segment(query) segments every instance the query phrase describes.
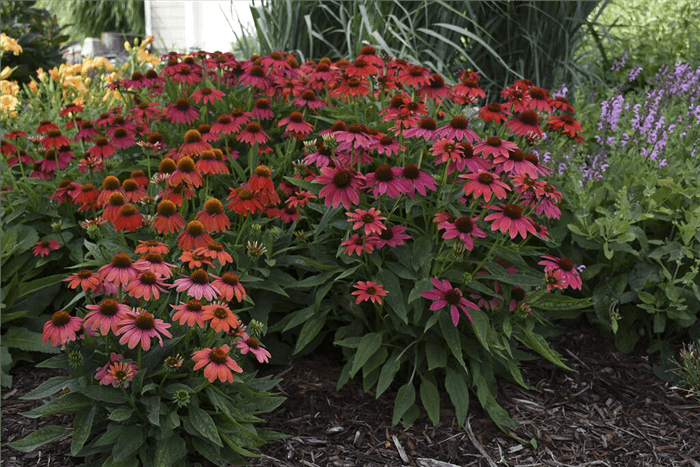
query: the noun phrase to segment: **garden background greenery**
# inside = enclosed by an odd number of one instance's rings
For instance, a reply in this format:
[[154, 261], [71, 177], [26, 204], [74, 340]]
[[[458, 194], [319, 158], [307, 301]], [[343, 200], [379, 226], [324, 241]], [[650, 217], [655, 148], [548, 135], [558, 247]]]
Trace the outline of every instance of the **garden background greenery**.
[[[70, 30], [44, 9], [21, 2], [0, 3], [2, 42], [0, 121], [2, 125], [2, 386], [12, 387], [11, 366], [47, 353], [57, 355], [39, 364], [71, 373], [48, 381], [27, 397], [52, 399], [26, 416], [75, 412], [72, 454], [97, 465], [195, 465], [201, 459], [242, 463], [262, 444], [281, 435], [254, 426], [283, 400], [271, 392], [277, 382], [255, 376], [262, 363], [279, 363], [329, 349], [340, 349], [346, 362], [338, 387], [355, 376], [378, 395], [397, 389], [393, 423], [412, 424], [423, 410], [435, 424], [440, 420], [440, 394], [446, 392], [461, 426], [472, 394], [504, 431], [514, 422], [496, 402], [496, 378], [507, 378], [525, 387], [517, 363], [538, 357], [566, 367], [545, 339], [581, 321], [593, 323], [625, 352], [639, 346], [659, 356], [658, 376], [675, 367], [676, 386], [697, 392], [697, 352], [675, 353], [682, 344], [692, 348], [700, 337], [700, 221], [697, 146], [700, 115], [698, 12], [691, 1], [623, 2], [355, 2], [335, 0], [324, 2], [262, 1], [253, 5], [256, 37], [241, 37], [234, 53], [149, 51], [149, 39], [126, 44], [129, 60], [122, 68], [92, 56], [79, 64], [61, 64], [60, 48], [69, 39], [100, 32], [86, 27], [83, 3]], [[135, 1], [118, 16], [108, 14], [117, 2], [88, 2], [96, 17], [124, 20], [107, 26], [135, 33], [143, 28]], [[28, 451], [72, 431], [49, 426], [11, 445]]]

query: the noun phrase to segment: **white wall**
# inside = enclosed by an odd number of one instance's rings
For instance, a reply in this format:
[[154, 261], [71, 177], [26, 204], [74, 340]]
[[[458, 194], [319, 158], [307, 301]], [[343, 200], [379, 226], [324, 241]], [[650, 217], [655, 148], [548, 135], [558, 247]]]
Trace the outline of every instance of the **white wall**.
[[218, 50], [224, 52], [232, 50], [232, 45], [236, 40], [232, 27], [240, 34], [239, 18], [243, 26], [253, 22], [248, 8], [251, 2], [247, 0], [224, 1], [218, 0], [195, 0], [183, 1], [161, 0], [145, 0], [146, 34], [155, 36], [154, 46], [161, 50], [191, 51], [196, 49], [212, 52]]

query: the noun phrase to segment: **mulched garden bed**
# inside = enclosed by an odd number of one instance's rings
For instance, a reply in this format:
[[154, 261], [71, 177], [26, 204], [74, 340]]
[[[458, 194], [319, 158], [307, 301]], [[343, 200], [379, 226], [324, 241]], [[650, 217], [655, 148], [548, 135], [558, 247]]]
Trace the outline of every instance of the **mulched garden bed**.
[[[337, 361], [319, 356], [267, 371], [284, 379], [278, 389], [287, 399], [281, 407], [266, 416], [266, 427], [289, 434], [289, 438], [272, 442], [261, 449], [262, 458], [253, 461], [254, 465], [262, 467], [295, 466], [410, 466], [421, 467], [480, 466], [683, 466], [700, 467], [700, 403], [671, 389], [668, 382], [655, 378], [650, 361], [641, 353], [623, 354], [616, 351], [610, 339], [601, 338], [593, 328], [583, 327], [550, 340], [550, 345], [566, 357], [568, 366], [578, 372], [569, 373], [541, 360], [525, 363], [522, 369], [525, 379], [540, 391], [527, 391], [507, 382], [499, 384], [499, 402], [520, 423], [510, 437], [497, 429], [474, 400], [467, 424], [460, 430], [446, 403], [441, 414], [441, 423], [436, 427], [423, 415], [413, 427], [391, 426], [393, 403], [390, 393], [378, 399], [361, 391], [361, 382], [351, 381], [340, 391], [334, 391], [341, 366]], [[78, 464], [65, 455], [70, 449], [70, 440], [66, 437], [29, 454], [16, 452], [4, 444], [47, 424], [68, 424], [72, 420], [68, 414], [37, 420], [25, 419], [18, 414], [39, 405], [40, 401], [22, 401], [18, 399], [56, 373], [52, 370], [38, 369], [25, 365], [13, 369], [14, 387], [2, 396], [2, 466], [72, 466]], [[538, 449], [517, 441], [537, 440]]]

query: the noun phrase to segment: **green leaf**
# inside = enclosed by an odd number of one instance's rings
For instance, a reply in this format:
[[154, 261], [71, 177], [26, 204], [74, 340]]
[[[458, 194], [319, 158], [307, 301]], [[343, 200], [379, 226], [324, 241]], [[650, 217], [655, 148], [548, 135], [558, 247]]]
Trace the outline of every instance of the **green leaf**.
[[112, 411], [109, 416], [108, 419], [113, 421], [120, 422], [128, 420], [134, 412], [133, 408], [120, 407]]
[[400, 367], [402, 360], [398, 351], [394, 351], [389, 359], [382, 368], [379, 379], [377, 384], [376, 397], [377, 398], [387, 390], [393, 381], [395, 375]]
[[469, 311], [473, 321], [473, 326], [472, 328], [480, 344], [491, 353], [490, 347], [487, 342], [488, 334], [491, 328], [489, 319], [487, 315], [480, 310], [476, 310], [470, 308]]
[[426, 355], [428, 366], [428, 371], [431, 371], [435, 368], [442, 368], [446, 365], [447, 361], [447, 353], [443, 347], [437, 343], [429, 339], [426, 343]]
[[423, 376], [421, 379], [420, 395], [422, 403], [428, 415], [434, 426], [438, 426], [440, 419], [440, 395], [436, 386], [430, 378]]
[[27, 436], [17, 441], [6, 443], [12, 448], [21, 452], [31, 452], [37, 448], [70, 434], [73, 431], [62, 426], [50, 425], [33, 432]]
[[519, 331], [514, 334], [516, 338], [531, 349], [535, 351], [552, 363], [568, 371], [573, 371], [561, 361], [561, 360], [549, 347], [545, 339], [540, 335], [520, 326]]
[[122, 431], [120, 436], [117, 439], [112, 451], [115, 461], [120, 462], [127, 459], [139, 450], [139, 449], [144, 443], [146, 439], [144, 431], [137, 426], [131, 427], [133, 428]]
[[11, 348], [18, 348], [21, 350], [32, 352], [40, 352], [50, 354], [57, 354], [61, 352], [60, 348], [52, 346], [48, 340], [46, 344], [43, 344], [42, 334], [36, 332], [32, 332], [25, 328], [21, 327], [11, 327], [2, 337], [2, 345]]
[[408, 324], [408, 319], [407, 312], [404, 300], [404, 296], [402, 292], [399, 280], [396, 275], [387, 269], [386, 269], [381, 272], [380, 276], [382, 281], [382, 284], [388, 292], [385, 298], [386, 302], [405, 324]]
[[46, 288], [59, 283], [66, 277], [63, 273], [56, 275], [45, 277], [29, 282], [24, 283], [19, 286], [19, 293], [18, 297], [22, 297], [39, 291]]
[[155, 426], [160, 426], [159, 420], [160, 410], [160, 395], [156, 396], [153, 396], [142, 398], [142, 401], [146, 408], [147, 417], [150, 423]]
[[320, 274], [311, 276], [304, 279], [293, 284], [286, 285], [289, 288], [311, 288], [325, 283], [331, 279], [339, 271], [334, 266], [334, 269], [329, 271], [324, 272]]
[[313, 305], [296, 311], [291, 314], [292, 318], [287, 324], [281, 332], [285, 332], [305, 322], [314, 315], [316, 311]]
[[45, 398], [54, 394], [68, 385], [68, 383], [76, 380], [68, 376], [57, 376], [46, 381], [29, 393], [19, 398], [22, 400], [32, 400]]
[[453, 323], [448, 313], [439, 312], [441, 316], [439, 320], [440, 327], [443, 336], [447, 344], [447, 346], [460, 364], [465, 367], [459, 332]]
[[408, 298], [408, 304], [409, 304], [421, 297], [421, 293], [428, 291], [432, 288], [432, 284], [429, 278], [424, 278], [415, 283], [414, 287], [411, 291]]
[[361, 339], [357, 352], [354, 357], [352, 368], [349, 376], [354, 377], [355, 375], [367, 361], [381, 346], [383, 334], [380, 332], [375, 332], [373, 333], [365, 334]]
[[469, 405], [469, 392], [467, 383], [462, 373], [462, 372], [454, 370], [451, 366], [446, 367], [445, 387], [455, 408], [455, 415], [457, 419], [458, 425], [461, 429], [468, 413]]
[[82, 394], [75, 392], [70, 392], [59, 397], [48, 401], [43, 405], [21, 414], [28, 418], [38, 418], [42, 416], [65, 412], [71, 412], [83, 407], [94, 405], [94, 402]]
[[192, 437], [191, 440], [194, 448], [211, 462], [218, 465], [222, 464], [222, 460], [219, 447], [202, 439], [198, 437]]
[[287, 176], [285, 176], [284, 179], [291, 184], [302, 188], [307, 191], [318, 194], [323, 185], [314, 182]]
[[158, 442], [155, 453], [154, 466], [161, 467], [171, 466], [172, 465], [187, 454], [186, 444], [182, 438], [178, 435], [172, 435], [166, 439]]
[[189, 419], [195, 429], [205, 438], [217, 445], [223, 448], [223, 444], [219, 436], [216, 425], [210, 415], [204, 410], [198, 407], [190, 406], [188, 409], [190, 415]]
[[293, 354], [296, 354], [300, 352], [313, 340], [323, 327], [326, 320], [326, 315], [316, 314], [308, 320], [301, 329]]
[[91, 433], [94, 418], [96, 411], [96, 405], [83, 408], [77, 411], [74, 418], [73, 425], [74, 426], [73, 437], [71, 445], [71, 455], [76, 456], [81, 449]]
[[405, 413], [408, 411], [415, 401], [415, 388], [412, 382], [408, 382], [401, 387], [398, 392], [395, 400], [393, 417], [392, 420], [392, 426], [396, 426]]
[[78, 391], [92, 399], [104, 402], [118, 404], [126, 403], [126, 398], [122, 391], [116, 388], [110, 386], [94, 385], [80, 388]]

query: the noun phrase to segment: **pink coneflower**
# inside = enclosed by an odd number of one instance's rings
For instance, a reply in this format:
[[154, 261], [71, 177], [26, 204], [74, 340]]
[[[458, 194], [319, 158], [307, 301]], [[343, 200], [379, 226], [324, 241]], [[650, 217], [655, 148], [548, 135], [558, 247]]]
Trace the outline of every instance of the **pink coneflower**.
[[357, 149], [367, 150], [371, 149], [374, 143], [374, 139], [369, 135], [367, 127], [361, 124], [354, 123], [347, 126], [347, 129], [340, 129], [332, 133], [338, 144], [338, 151], [356, 150]]
[[264, 91], [270, 87], [270, 83], [265, 71], [260, 65], [254, 65], [251, 67], [239, 77], [239, 84], [250, 85]]
[[312, 90], [308, 89], [303, 91], [300, 95], [292, 100], [292, 103], [298, 107], [303, 108], [308, 108], [312, 110], [317, 110], [326, 106], [327, 105], [325, 101], [317, 98], [316, 93]]
[[200, 134], [203, 141], [210, 143], [218, 141], [221, 139], [220, 135], [212, 132], [211, 130], [211, 126], [207, 124], [200, 124], [197, 128], [197, 130]]
[[207, 244], [207, 246], [198, 248], [194, 251], [195, 254], [203, 256], [205, 258], [215, 259], [223, 266], [229, 263], [233, 263], [233, 259], [229, 253], [225, 251], [222, 243], [212, 242]]
[[358, 304], [364, 301], [370, 300], [374, 303], [382, 304], [382, 300], [381, 297], [387, 295], [387, 291], [383, 289], [382, 285], [375, 282], [358, 281], [357, 284], [353, 285], [357, 290], [352, 292], [351, 295], [357, 295], [356, 303]]
[[196, 363], [193, 369], [196, 371], [204, 367], [204, 376], [212, 383], [218, 379], [222, 382], [233, 382], [233, 376], [232, 371], [239, 373], [243, 372], [242, 368], [228, 355], [230, 348], [228, 345], [224, 345], [219, 348], [206, 348], [194, 352], [193, 359]]
[[346, 210], [350, 209], [350, 206], [359, 204], [359, 193], [362, 188], [364, 177], [352, 169], [339, 166], [335, 167], [324, 167], [320, 169], [321, 173], [314, 181], [317, 183], [326, 185], [319, 191], [319, 198], [325, 198], [325, 206], [332, 206], [336, 209], [341, 203]]
[[399, 144], [399, 141], [395, 139], [388, 135], [378, 135], [375, 137], [377, 141], [374, 147], [378, 154], [384, 154], [388, 157], [395, 155], [402, 151], [405, 151], [405, 146]]
[[198, 103], [202, 102], [206, 104], [209, 103], [213, 105], [216, 101], [223, 99], [225, 93], [221, 91], [214, 89], [210, 87], [202, 87], [193, 93], [190, 97], [193, 102]]
[[94, 137], [99, 136], [99, 132], [94, 127], [91, 121], [87, 120], [83, 120], [80, 124], [80, 129], [76, 135], [74, 136], [73, 141], [81, 140], [85, 142], [92, 140]]
[[538, 172], [532, 162], [526, 159], [523, 151], [519, 149], [508, 151], [508, 157], [498, 156], [494, 158], [493, 163], [496, 167], [496, 171], [502, 171], [513, 176], [525, 175], [534, 179], [538, 177]]
[[465, 164], [463, 161], [463, 156], [464, 146], [456, 144], [455, 139], [449, 139], [441, 138], [434, 143], [429, 150], [436, 158], [435, 165], [449, 161], [452, 165], [457, 167], [461, 171]]
[[195, 298], [200, 299], [204, 296], [207, 300], [211, 301], [215, 299], [220, 293], [219, 289], [212, 285], [209, 281], [209, 275], [204, 269], [197, 269], [190, 274], [190, 276], [184, 276], [179, 279], [176, 279], [171, 287], [176, 288], [177, 292], [181, 292], [186, 291], [187, 295]]
[[234, 296], [239, 303], [243, 301], [246, 297], [246, 292], [239, 279], [237, 274], [229, 272], [225, 272], [219, 277], [212, 274], [212, 275], [216, 280], [211, 283], [220, 290], [219, 298], [224, 299], [229, 302], [233, 300]]
[[522, 208], [513, 204], [509, 204], [501, 207], [490, 205], [485, 205], [484, 208], [492, 209], [498, 211], [485, 217], [484, 221], [489, 221], [493, 220], [491, 227], [492, 231], [500, 230], [503, 233], [508, 233], [513, 240], [519, 233], [524, 240], [529, 232], [536, 235], [536, 232], [531, 219], [522, 215]]
[[157, 337], [161, 346], [163, 346], [163, 340], [161, 334], [171, 339], [172, 335], [167, 330], [172, 324], [166, 323], [161, 319], [154, 318], [152, 314], [141, 308], [136, 309], [126, 312], [124, 318], [118, 325], [117, 336], [121, 335], [119, 342], [122, 345], [127, 344], [130, 349], [133, 349], [140, 344], [142, 349], [146, 351], [150, 349], [152, 337]]
[[476, 198], [483, 196], [484, 200], [488, 202], [494, 194], [499, 199], [504, 199], [507, 195], [506, 191], [511, 191], [511, 188], [505, 183], [499, 180], [499, 176], [495, 174], [480, 170], [476, 173], [462, 174], [458, 178], [470, 180], [463, 185], [462, 190], [466, 196], [471, 195]]
[[129, 111], [130, 116], [137, 121], [148, 122], [152, 120], [157, 119], [162, 115], [162, 110], [159, 103], [155, 102], [151, 102], [147, 103], [143, 102], [140, 103]]
[[42, 336], [44, 345], [50, 340], [52, 346], [62, 345], [68, 342], [76, 341], [77, 337], [77, 333], [81, 330], [83, 321], [81, 318], [69, 315], [69, 313], [63, 310], [55, 311], [50, 320], [44, 324]]
[[338, 86], [330, 92], [331, 97], [339, 97], [345, 102], [351, 97], [363, 96], [369, 94], [370, 90], [366, 85], [366, 80], [360, 77], [344, 77]]
[[563, 277], [561, 270], [558, 269], [545, 272], [545, 279], [547, 291], [551, 291], [553, 289], [562, 289], [566, 288], [567, 284]]
[[86, 309], [91, 310], [85, 317], [84, 326], [87, 330], [98, 331], [103, 335], [107, 335], [110, 329], [116, 334], [118, 329], [118, 325], [126, 315], [132, 309], [125, 304], [121, 304], [112, 298], [108, 298], [103, 300], [100, 304], [94, 305], [86, 305]]
[[56, 240], [50, 240], [46, 241], [39, 241], [32, 250], [35, 257], [38, 256], [44, 257], [48, 255], [51, 250], [58, 250], [61, 246], [60, 242]]
[[514, 143], [502, 139], [496, 136], [492, 136], [474, 146], [474, 154], [480, 154], [484, 157], [501, 155], [507, 158], [509, 149], [510, 150], [518, 149], [518, 146]]
[[117, 287], [121, 286], [126, 286], [129, 282], [131, 280], [139, 274], [139, 270], [133, 267], [131, 259], [127, 253], [116, 253], [113, 257], [110, 263], [101, 267], [98, 271], [100, 282], [104, 283], [107, 282], [112, 284]]
[[46, 134], [51, 130], [58, 130], [58, 126], [50, 121], [51, 120], [42, 120], [39, 124], [39, 125], [34, 132], [38, 135]]
[[111, 143], [118, 149], [125, 149], [130, 147], [136, 144], [134, 136], [125, 129], [121, 127], [117, 127], [114, 132]]
[[543, 255], [542, 257], [545, 261], [541, 261], [537, 264], [545, 266], [545, 273], [559, 271], [559, 276], [566, 285], [579, 290], [582, 288], [582, 281], [578, 271], [574, 266], [574, 263], [568, 258], [564, 257], [560, 258], [550, 255]]
[[237, 128], [243, 125], [247, 125], [249, 123], [252, 112], [244, 112], [242, 109], [238, 108], [231, 111], [230, 115], [232, 119], [232, 122]]
[[258, 339], [254, 337], [250, 337], [247, 333], [243, 333], [243, 335], [238, 339], [237, 343], [237, 347], [243, 356], [249, 352], [255, 356], [259, 363], [267, 362], [271, 355], [267, 350], [260, 346], [260, 343]]
[[514, 134], [528, 138], [541, 138], [543, 135], [543, 131], [539, 124], [539, 115], [533, 110], [523, 110], [517, 118], [512, 119], [506, 123], [506, 127]]
[[380, 233], [385, 227], [381, 221], [386, 220], [386, 217], [380, 216], [381, 212], [373, 207], [368, 210], [360, 209], [356, 209], [355, 212], [347, 212], [348, 221], [355, 224], [352, 227], [354, 231], [363, 227], [365, 235], [369, 235], [373, 233]]
[[434, 288], [429, 291], [419, 294], [425, 298], [434, 301], [430, 307], [431, 311], [440, 310], [449, 305], [451, 317], [454, 325], [457, 326], [459, 319], [459, 309], [466, 315], [472, 323], [473, 321], [467, 308], [478, 310], [478, 306], [472, 302], [464, 298], [461, 291], [457, 288], [453, 288], [450, 283], [446, 280], [441, 281], [435, 278], [430, 278]]
[[175, 103], [167, 108], [166, 117], [173, 123], [179, 123], [187, 125], [190, 125], [200, 117], [199, 111], [194, 107], [190, 105], [189, 101], [185, 98], [179, 98]]
[[432, 139], [436, 136], [437, 125], [434, 119], [430, 117], [425, 117], [420, 120], [420, 124], [416, 127], [407, 129], [404, 133], [404, 138], [423, 138], [426, 142]]
[[390, 228], [383, 228], [375, 238], [376, 244], [376, 248], [379, 249], [387, 245], [391, 247], [401, 246], [405, 244], [404, 240], [410, 239], [411, 237], [405, 233], [406, 227], [401, 225], [397, 225]]
[[494, 102], [492, 102], [487, 105], [481, 108], [478, 113], [478, 118], [482, 119], [485, 123], [493, 122], [496, 124], [506, 121], [511, 114], [508, 110], [509, 108], [509, 104], [505, 103], [502, 104]]
[[549, 91], [542, 88], [536, 87], [530, 87], [526, 92], [526, 94], [530, 99], [525, 102], [526, 109], [531, 109], [537, 111], [542, 111], [552, 113], [551, 100], [549, 96]]
[[478, 218], [459, 217], [452, 223], [445, 223], [446, 232], [443, 235], [443, 239], [459, 238], [464, 244], [466, 250], [471, 251], [474, 247], [473, 237], [482, 238], [486, 238], [486, 233], [484, 232], [475, 225]]
[[376, 237], [372, 236], [364, 238], [357, 234], [353, 234], [349, 239], [342, 242], [340, 246], [344, 247], [344, 254], [349, 255], [355, 254], [360, 256], [363, 251], [368, 254], [372, 253], [377, 242]]
[[156, 207], [156, 215], [152, 223], [153, 226], [159, 234], [164, 235], [179, 231], [181, 229], [185, 226], [185, 218], [177, 210], [177, 206], [172, 201], [166, 200], [161, 200]]
[[261, 144], [265, 143], [270, 139], [266, 132], [262, 130], [262, 128], [258, 122], [249, 122], [244, 129], [239, 132], [236, 136], [236, 140], [240, 142], [244, 142], [252, 145], [256, 143]]
[[446, 126], [441, 127], [435, 131], [435, 137], [449, 139], [453, 139], [458, 141], [465, 140], [471, 143], [478, 140], [479, 138], [475, 132], [468, 128], [469, 121], [464, 117], [459, 114], [451, 119], [450, 123]]
[[212, 328], [217, 332], [229, 332], [230, 330], [238, 328], [241, 324], [241, 322], [238, 318], [228, 307], [225, 302], [216, 302], [203, 306], [202, 317], [209, 325]]
[[99, 381], [101, 385], [108, 385], [110, 384], [114, 387], [128, 388], [130, 383], [138, 372], [137, 364], [126, 362], [116, 361], [109, 364], [105, 371], [105, 374]]
[[164, 261], [160, 253], [152, 252], [147, 252], [145, 256], [142, 257], [134, 263], [134, 267], [142, 271], [149, 271], [166, 279], [170, 278], [172, 274], [172, 270], [175, 266]]
[[289, 207], [296, 208], [302, 208], [309, 204], [311, 200], [317, 197], [312, 193], [304, 190], [300, 190], [292, 195], [287, 199], [285, 203], [289, 205]]
[[256, 100], [253, 108], [252, 113], [253, 118], [260, 120], [268, 120], [273, 118], [274, 114], [270, 107], [270, 103], [268, 99], [264, 98], [260, 98]]
[[367, 188], [373, 187], [373, 194], [376, 200], [381, 195], [385, 194], [392, 198], [397, 198], [402, 194], [407, 194], [413, 191], [413, 186], [410, 181], [402, 177], [404, 169], [400, 167], [394, 167], [384, 164], [378, 167], [375, 171], [366, 175], [365, 178]]
[[142, 298], [149, 301], [153, 296], [156, 300], [160, 298], [160, 292], [167, 292], [163, 287], [167, 287], [161, 276], [150, 271], [144, 271], [129, 282], [126, 289], [129, 295], [135, 298]]
[[428, 189], [436, 192], [437, 180], [431, 175], [422, 171], [420, 168], [413, 164], [408, 164], [403, 169], [402, 175], [406, 179], [413, 185], [411, 191], [406, 193], [412, 200], [415, 196], [415, 190], [423, 196], [426, 196]]
[[62, 280], [65, 282], [69, 282], [68, 287], [72, 289], [77, 289], [80, 287], [83, 291], [94, 290], [99, 286], [99, 278], [97, 274], [89, 270], [81, 270]]
[[230, 221], [227, 214], [224, 211], [223, 203], [215, 198], [209, 198], [204, 204], [204, 208], [202, 211], [198, 212], [195, 218], [204, 225], [205, 228], [208, 233], [217, 232], [223, 232], [230, 228]]
[[192, 328], [196, 323], [200, 328], [204, 328], [205, 324], [202, 314], [203, 305], [202, 305], [201, 301], [194, 299], [190, 299], [186, 304], [181, 302], [179, 305], [169, 305], [176, 311], [172, 317], [172, 321], [179, 321], [180, 326], [186, 324]]
[[486, 97], [486, 93], [479, 87], [479, 77], [478, 73], [467, 71], [462, 73], [460, 83], [454, 86], [453, 93], [466, 101], [472, 102], [478, 99]]
[[286, 131], [295, 137], [304, 137], [313, 132], [313, 125], [305, 121], [301, 113], [296, 111], [291, 113], [288, 117], [283, 119], [278, 122], [278, 126], [286, 126]]

